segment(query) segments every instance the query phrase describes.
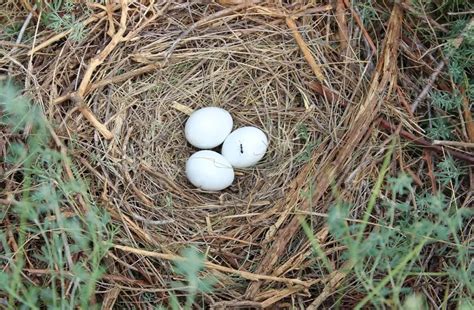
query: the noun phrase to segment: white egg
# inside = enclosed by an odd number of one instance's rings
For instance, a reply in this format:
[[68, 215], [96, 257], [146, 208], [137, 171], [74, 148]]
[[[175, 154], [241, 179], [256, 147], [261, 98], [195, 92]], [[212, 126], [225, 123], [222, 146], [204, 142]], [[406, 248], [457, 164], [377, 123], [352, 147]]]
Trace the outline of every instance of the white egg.
[[220, 154], [213, 151], [203, 150], [195, 153], [189, 158], [186, 164], [186, 175], [189, 181], [195, 186], [204, 190], [213, 191], [217, 191], [222, 190], [231, 185], [234, 179], [234, 171], [230, 163]]
[[211, 149], [220, 145], [231, 132], [233, 125], [233, 121], [229, 112], [221, 108], [215, 107], [205, 107], [207, 108], [202, 108], [193, 112], [187, 121], [185, 127], [185, 136], [188, 142], [194, 146], [201, 149]]
[[222, 154], [230, 163], [234, 168], [246, 168], [255, 165], [264, 156], [268, 146], [268, 139], [265, 133], [261, 130], [255, 127], [249, 127], [240, 128], [231, 133], [225, 140], [222, 147]]

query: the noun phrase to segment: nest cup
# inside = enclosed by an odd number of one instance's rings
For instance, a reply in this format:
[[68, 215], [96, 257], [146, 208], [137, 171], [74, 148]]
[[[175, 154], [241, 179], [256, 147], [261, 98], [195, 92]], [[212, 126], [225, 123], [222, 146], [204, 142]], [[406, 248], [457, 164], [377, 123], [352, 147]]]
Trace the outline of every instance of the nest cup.
[[[99, 196], [103, 189], [103, 180], [107, 179], [109, 200], [115, 207], [109, 209], [114, 213], [121, 212], [134, 220], [141, 233], [134, 235], [147, 245], [153, 240], [175, 253], [185, 245], [205, 246], [215, 262], [237, 268], [249, 257], [260, 255], [261, 247], [256, 243], [279, 218], [277, 203], [291, 191], [291, 182], [304, 167], [315, 148], [327, 146], [342, 113], [313, 92], [307, 85], [315, 80], [315, 75], [302, 55], [292, 33], [282, 19], [280, 23], [263, 12], [250, 17], [233, 13], [230, 18], [197, 28], [177, 43], [171, 55], [166, 54], [180, 35], [196, 21], [222, 8], [191, 4], [189, 9], [176, 7], [168, 24], [161, 21], [142, 33], [139, 39], [117, 46], [106, 63], [97, 68], [96, 76], [105, 79], [138, 69], [149, 64], [158, 64], [156, 70], [94, 89], [89, 95], [93, 113], [114, 133], [114, 139], [109, 142], [102, 140], [84, 120], [72, 119], [66, 123], [81, 135], [81, 157], [92, 163], [103, 178], [85, 170]], [[236, 169], [234, 184], [220, 192], [204, 192], [197, 189], [186, 180], [185, 169], [186, 160], [198, 150], [187, 143], [184, 134], [184, 126], [190, 111], [209, 106], [220, 107], [230, 112], [234, 121], [234, 129], [245, 126], [256, 126], [266, 133], [270, 142], [266, 155], [255, 167], [248, 169]], [[313, 19], [305, 19], [299, 30], [304, 33], [307, 44], [322, 63], [336, 57], [330, 45], [315, 32], [326, 12], [313, 13]], [[332, 64], [331, 72], [325, 72], [328, 78], [343, 80], [349, 73]], [[248, 253], [236, 260], [220, 253], [223, 248], [233, 256]], [[161, 270], [165, 275], [171, 271]], [[119, 230], [126, 235], [126, 229]]]
[[[117, 146], [130, 161], [126, 165], [116, 162], [114, 158], [105, 160], [106, 166], [119, 175], [121, 169], [126, 169], [134, 184], [135, 190], [127, 185], [128, 181], [118, 178], [117, 186], [123, 186], [126, 190], [121, 199], [129, 204], [130, 208], [142, 213], [141, 201], [137, 197], [137, 189], [153, 203], [153, 209], [148, 208], [145, 217], [173, 219], [184, 211], [186, 218], [195, 217], [197, 226], [204, 224], [204, 214], [221, 215], [241, 214], [249, 211], [261, 212], [284, 193], [290, 181], [304, 162], [305, 141], [300, 135], [302, 128], [310, 135], [329, 134], [330, 128], [318, 128], [316, 118], [320, 118], [320, 123], [325, 123], [325, 114], [316, 110], [324, 108], [307, 88], [305, 81], [311, 81], [313, 77], [290, 33], [282, 35], [282, 29], [278, 28], [232, 35], [222, 27], [199, 30], [176, 49], [167, 66], [157, 71], [120, 84], [112, 84], [108, 88], [110, 108], [97, 111], [100, 119], [115, 118], [109, 123], [118, 140]], [[194, 109], [210, 106], [221, 107], [230, 112], [234, 119], [234, 129], [244, 126], [255, 126], [260, 128], [269, 136], [270, 144], [267, 153], [261, 162], [253, 169], [238, 170], [234, 184], [225, 191], [217, 193], [206, 193], [198, 191], [186, 180], [184, 169], [187, 158], [197, 150], [186, 142], [183, 131], [188, 115], [177, 104]], [[160, 46], [155, 36], [143, 38], [135, 48], [135, 54], [154, 54]], [[230, 28], [238, 30], [251, 21], [238, 19]], [[223, 211], [216, 209], [206, 209], [206, 205], [219, 206], [233, 206]], [[129, 60], [129, 66], [133, 68], [140, 65]]]

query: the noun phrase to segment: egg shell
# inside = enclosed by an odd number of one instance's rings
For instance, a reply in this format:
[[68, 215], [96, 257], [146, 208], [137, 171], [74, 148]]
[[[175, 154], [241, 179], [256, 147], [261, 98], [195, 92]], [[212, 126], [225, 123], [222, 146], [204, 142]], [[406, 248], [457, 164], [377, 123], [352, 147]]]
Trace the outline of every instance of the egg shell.
[[201, 149], [211, 149], [216, 147], [222, 143], [232, 130], [233, 125], [233, 121], [230, 113], [223, 109], [218, 107], [206, 107], [197, 110], [191, 114], [185, 125], [185, 137], [190, 144]]
[[268, 144], [268, 139], [265, 133], [261, 129], [254, 127], [248, 126], [239, 128], [230, 134], [225, 140], [222, 147], [222, 154], [230, 163], [234, 168], [247, 168], [253, 166], [264, 157]]
[[220, 154], [213, 151], [203, 150], [195, 153], [190, 157], [186, 163], [186, 175], [189, 181], [195, 186], [204, 190], [211, 191], [217, 191], [222, 190], [231, 185], [234, 179], [234, 171], [230, 163]]

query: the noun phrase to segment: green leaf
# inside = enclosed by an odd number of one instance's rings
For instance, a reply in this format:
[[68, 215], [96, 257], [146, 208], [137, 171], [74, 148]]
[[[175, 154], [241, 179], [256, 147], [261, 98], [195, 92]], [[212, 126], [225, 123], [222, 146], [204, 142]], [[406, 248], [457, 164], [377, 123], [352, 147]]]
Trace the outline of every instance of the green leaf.
[[203, 269], [204, 265], [204, 257], [195, 247], [189, 247], [184, 249], [180, 254], [186, 259], [182, 261], [177, 261], [175, 264], [175, 271], [179, 274], [184, 276], [193, 278], [196, 277], [199, 272]]
[[434, 225], [433, 232], [434, 238], [441, 240], [445, 240], [448, 241], [449, 239], [450, 232], [449, 228], [444, 225], [438, 224], [439, 225]]
[[22, 143], [13, 142], [12, 144], [11, 142], [9, 149], [8, 148], [9, 154], [8, 152], [7, 162], [11, 164], [17, 164], [24, 160], [27, 156], [27, 150], [24, 144]]
[[350, 205], [343, 203], [338, 203], [329, 209], [328, 220], [329, 231], [338, 239], [342, 238], [349, 235], [349, 232], [347, 228], [347, 224], [345, 219], [348, 218]]
[[400, 173], [396, 178], [390, 177], [388, 178], [388, 182], [391, 189], [395, 194], [399, 194], [401, 195], [406, 194], [408, 190], [412, 188], [412, 184], [413, 180], [411, 176], [410, 176], [405, 173]]
[[433, 118], [432, 121], [432, 127], [426, 129], [427, 134], [430, 139], [450, 140], [452, 135], [451, 132], [451, 126], [448, 121], [447, 118]]
[[452, 157], [448, 156], [442, 161], [437, 165], [439, 171], [434, 173], [441, 185], [445, 186], [452, 182], [456, 186], [458, 185], [461, 177], [465, 173], [464, 169], [460, 169], [460, 164], [453, 159]]
[[428, 308], [425, 301], [423, 296], [418, 294], [412, 294], [407, 297], [402, 308], [402, 309], [407, 310], [419, 310], [428, 309]]
[[460, 92], [456, 91], [452, 94], [444, 91], [440, 91], [436, 90], [431, 93], [431, 98], [435, 106], [447, 112], [458, 108], [462, 106], [462, 98], [459, 93]]
[[403, 212], [405, 212], [409, 211], [411, 207], [409, 203], [405, 202], [400, 202], [402, 203], [395, 203], [395, 208]]
[[216, 278], [212, 276], [208, 276], [200, 281], [198, 288], [199, 291], [203, 293], [211, 293], [214, 289], [213, 285], [214, 286], [218, 281], [217, 278]]
[[463, 298], [459, 301], [458, 310], [470, 310], [474, 309], [474, 300], [466, 297], [467, 298]]

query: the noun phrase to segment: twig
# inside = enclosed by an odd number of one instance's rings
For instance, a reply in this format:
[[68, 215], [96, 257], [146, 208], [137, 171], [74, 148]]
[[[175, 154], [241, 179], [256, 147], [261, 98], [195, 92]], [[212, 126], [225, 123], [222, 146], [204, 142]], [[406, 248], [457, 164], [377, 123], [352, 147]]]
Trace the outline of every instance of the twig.
[[432, 156], [431, 152], [427, 150], [425, 150], [424, 153], [423, 158], [427, 164], [428, 171], [428, 175], [431, 181], [432, 194], [436, 194], [437, 192], [437, 186], [436, 179], [434, 174], [434, 170]]
[[318, 82], [313, 82], [308, 84], [309, 89], [310, 88], [317, 93], [326, 98], [331, 103], [337, 103], [343, 105], [344, 107], [348, 107], [349, 106], [348, 102], [338, 94], [337, 94], [330, 89]]
[[347, 51], [349, 39], [348, 36], [349, 31], [348, 29], [347, 22], [345, 14], [345, 7], [344, 0], [336, 0], [336, 4], [335, 9], [336, 12], [335, 17], [338, 25], [340, 44], [341, 44], [341, 48], [344, 53]]
[[322, 12], [331, 11], [333, 8], [334, 7], [330, 4], [324, 4], [326, 5], [316, 6], [318, 7], [313, 7], [300, 11], [298, 11], [294, 13], [292, 13], [292, 15], [294, 18], [298, 18], [304, 16]]
[[[30, 87], [30, 77], [32, 76], [31, 72], [33, 72], [33, 57], [31, 54], [29, 57], [28, 64], [28, 68], [27, 66], [28, 71], [29, 75], [28, 73], [26, 80], [25, 78], [25, 89], [29, 89]], [[41, 20], [42, 13], [40, 10], [39, 17], [37, 20], [35, 31], [33, 38], [32, 49], [36, 45], [36, 41]]]
[[138, 220], [148, 225], [160, 225], [169, 224], [175, 222], [175, 220], [174, 219], [162, 220], [150, 220], [138, 214], [131, 212], [131, 216], [137, 220]]
[[140, 68], [127, 72], [123, 74], [101, 80], [90, 85], [86, 91], [86, 95], [87, 94], [99, 88], [106, 86], [106, 85], [126, 81], [134, 77], [148, 73], [156, 70], [162, 67], [160, 64], [149, 64]]
[[71, 99], [71, 93], [68, 93], [68, 94], [55, 98], [52, 103], [54, 105], [60, 104]]
[[6, 41], [2, 40], [0, 40], [0, 46], [9, 46], [19, 48], [30, 48], [30, 45], [24, 44], [20, 44], [13, 42]]
[[415, 117], [407, 100], [404, 93], [403, 92], [398, 85], [396, 89], [398, 96], [399, 100], [402, 104], [405, 109], [412, 119], [416, 118]]
[[340, 285], [342, 281], [347, 275], [354, 265], [353, 261], [348, 261], [338, 270], [333, 271], [329, 276], [330, 279], [326, 285], [323, 290], [313, 302], [307, 308], [307, 310], [314, 310], [318, 309], [321, 304], [331, 295], [333, 294], [335, 289]]
[[124, 40], [124, 34], [126, 30], [126, 25], [128, 8], [128, 4], [127, 0], [121, 0], [121, 15], [119, 28], [112, 38], [108, 45], [96, 56], [91, 59], [77, 91], [71, 94], [70, 98], [75, 102], [79, 110], [90, 123], [93, 127], [97, 129], [105, 139], [109, 140], [113, 138], [113, 134], [106, 127], [106, 126], [99, 121], [97, 119], [90, 109], [84, 104], [84, 98], [86, 90], [90, 83], [93, 74], [97, 67], [103, 63], [106, 58], [118, 44]]
[[[432, 150], [442, 154], [446, 152], [459, 159], [465, 161], [470, 164], [474, 164], [474, 158], [468, 154], [464, 153], [452, 149], [446, 148], [441, 147], [443, 146], [438, 145], [434, 145], [424, 138], [418, 137], [404, 130], [400, 130], [399, 135], [413, 142], [418, 145]], [[397, 126], [393, 125], [386, 120], [380, 119], [379, 125], [383, 128], [392, 131], [392, 132], [396, 130]]]
[[465, 142], [453, 141], [447, 141], [437, 140], [433, 140], [433, 145], [439, 145], [450, 146], [461, 147], [470, 148], [474, 148], [474, 143]]
[[[412, 134], [405, 130], [401, 129], [399, 132], [399, 135], [411, 141], [419, 146], [430, 149], [437, 152], [437, 153], [444, 154], [444, 152], [448, 152], [454, 157], [472, 164], [474, 163], [474, 157], [467, 155], [469, 154], [464, 153], [451, 149], [447, 148], [445, 149], [439, 145], [434, 145], [429, 141], [421, 137], [418, 137]], [[348, 107], [350, 104], [337, 94], [333, 92], [319, 83], [313, 82], [308, 85], [312, 90], [325, 97], [331, 102], [340, 104], [345, 107]], [[379, 126], [383, 128], [392, 132], [396, 132], [399, 126], [400, 125], [394, 125], [382, 118], [379, 118]]]
[[185, 105], [181, 104], [177, 102], [174, 102], [172, 106], [175, 109], [189, 116], [190, 115], [192, 114], [194, 110], [191, 108]]
[[[282, 299], [301, 291], [301, 287], [291, 287], [277, 292], [270, 297], [261, 302], [261, 306], [265, 309], [270, 307]], [[322, 281], [322, 279], [318, 279], [313, 282], [313, 284], [315, 284]]]
[[[105, 274], [101, 276], [101, 279], [110, 281], [114, 281], [126, 283], [143, 286], [148, 284], [146, 281], [126, 278], [125, 276], [112, 274]], [[32, 274], [39, 275], [44, 275], [49, 276], [53, 274], [59, 274], [59, 272], [55, 270], [49, 269], [38, 269], [26, 268], [22, 271]], [[61, 272], [64, 276], [72, 278], [76, 276], [75, 274], [69, 271], [62, 270]]]
[[128, 8], [127, 0], [121, 0], [122, 8], [122, 12], [120, 20], [120, 26], [118, 30], [111, 39], [108, 45], [96, 56], [91, 59], [87, 68], [85, 72], [79, 87], [77, 91], [72, 97], [79, 97], [80, 101], [84, 95], [89, 84], [91, 80], [92, 75], [97, 67], [104, 62], [105, 59], [119, 43], [123, 40], [126, 29], [126, 24]]
[[469, 15], [474, 14], [474, 10], [469, 10], [471, 11], [455, 12], [448, 12], [448, 15], [454, 16], [457, 15]]
[[[105, 139], [109, 140], [113, 138], [113, 134], [107, 129], [107, 127], [98, 120], [93, 113], [88, 107], [84, 106], [79, 106], [78, 108], [79, 110], [90, 123], [93, 127], [97, 129], [99, 132]], [[82, 99], [78, 99], [81, 101], [75, 101], [80, 104], [82, 103]]]
[[422, 91], [414, 101], [411, 107], [411, 111], [413, 114], [416, 110], [420, 102], [424, 99], [431, 89], [438, 76], [441, 72], [445, 65], [444, 61], [441, 61], [437, 66]]
[[469, 141], [474, 144], [474, 121], [469, 106], [469, 99], [466, 94], [465, 88], [461, 88], [461, 92], [463, 104], [463, 113], [464, 121]]
[[[20, 30], [17, 38], [15, 42], [16, 45], [18, 45], [20, 44], [24, 34], [30, 22], [32, 17], [33, 17], [33, 13], [36, 9], [37, 5], [36, 4], [31, 8], [30, 12], [26, 18]], [[13, 56], [17, 50], [18, 47], [16, 46], [14, 46], [12, 50], [10, 52]], [[14, 63], [10, 63], [9, 70], [10, 71], [11, 71], [12, 65]]]
[[109, 10], [110, 4], [110, 2], [106, 4], [105, 10], [107, 13], [108, 26], [107, 35], [112, 38], [116, 32], [115, 27], [113, 16], [113, 11]]
[[319, 81], [324, 82], [325, 80], [322, 71], [313, 56], [310, 50], [297, 28], [295, 21], [293, 17], [290, 16], [286, 18], [286, 23], [289, 28], [292, 32], [295, 39], [304, 56], [306, 60], [310, 66], [313, 72]]
[[211, 305], [210, 309], [212, 310], [225, 309], [233, 309], [237, 308], [250, 309], [250, 308], [255, 309], [261, 309], [263, 308], [260, 302], [250, 301], [220, 301], [222, 302], [217, 302]]
[[[249, 272], [226, 267], [209, 262], [205, 262], [204, 264], [206, 268], [237, 275], [248, 280], [254, 281], [258, 281], [262, 280], [278, 282], [293, 285], [300, 285], [306, 287], [310, 286], [307, 282], [297, 279], [284, 278], [265, 275], [253, 273]], [[186, 258], [178, 255], [161, 253], [153, 252], [134, 248], [126, 246], [117, 245], [113, 245], [114, 248], [130, 253], [133, 253], [139, 255], [172, 261], [185, 261]]]
[[[109, 140], [114, 137], [113, 133], [103, 124], [99, 121], [93, 113], [84, 103], [84, 97], [92, 90], [112, 82], [125, 80], [137, 75], [152, 71], [159, 67], [159, 66], [152, 64], [122, 75], [114, 79], [104, 80], [95, 85], [91, 86], [91, 82], [92, 76], [98, 66], [102, 64], [106, 58], [119, 43], [127, 40], [133, 37], [133, 35], [124, 36], [127, 27], [126, 26], [128, 7], [127, 0], [122, 0], [121, 5], [122, 13], [121, 13], [119, 29], [114, 33], [115, 29], [114, 25], [109, 27], [108, 34], [111, 35], [111, 40], [107, 46], [96, 56], [91, 59], [77, 91], [57, 98], [53, 102], [53, 104], [58, 104], [72, 99], [77, 105], [79, 110], [91, 124], [105, 139]], [[115, 8], [106, 7], [108, 11], [103, 13], [110, 17]], [[146, 24], [157, 17], [160, 16], [163, 11], [157, 14], [156, 14], [144, 23]], [[113, 20], [108, 22], [113, 24]], [[169, 6], [165, 6], [164, 10]]]
[[[34, 54], [40, 50], [45, 48], [67, 36], [74, 30], [70, 29], [69, 29], [53, 36], [37, 46], [35, 48], [28, 52], [29, 56]], [[83, 25], [86, 26], [89, 24], [94, 22], [104, 17], [108, 13], [104, 12], [102, 12], [90, 17], [83, 22]], [[115, 6], [112, 8], [115, 12], [116, 9], [120, 8], [120, 6]]]
[[21, 2], [24, 8], [28, 11], [35, 11], [32, 8], [31, 3], [30, 5], [29, 1], [25, 0], [21, 0]]
[[33, 15], [33, 13], [36, 9], [37, 5], [35, 4], [31, 9], [21, 28], [17, 38], [16, 43], [17, 44], [21, 43], [22, 38], [26, 29], [30, 22]]
[[372, 49], [372, 55], [376, 54], [377, 50], [377, 49], [374, 43], [366, 29], [359, 15], [351, 5], [349, 1], [350, 0], [344, 0], [344, 3], [346, 7], [350, 10], [352, 16], [357, 24], [361, 30], [363, 35]]

